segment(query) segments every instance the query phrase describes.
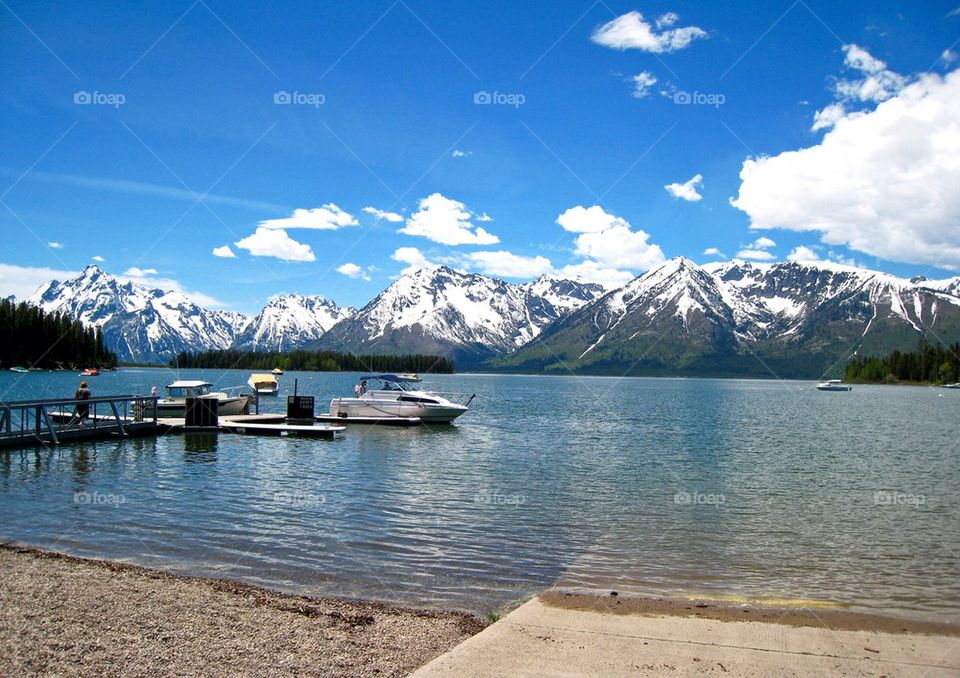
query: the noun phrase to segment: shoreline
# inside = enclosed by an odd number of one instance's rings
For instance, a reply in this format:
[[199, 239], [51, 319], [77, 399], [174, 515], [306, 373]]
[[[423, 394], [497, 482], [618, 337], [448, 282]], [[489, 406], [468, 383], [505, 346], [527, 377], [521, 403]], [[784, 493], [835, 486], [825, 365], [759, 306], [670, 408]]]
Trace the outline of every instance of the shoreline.
[[352, 674], [406, 675], [485, 628], [487, 621], [464, 612], [407, 608], [384, 603], [291, 595], [231, 580], [180, 575], [121, 562], [84, 558], [7, 543], [0, 544], [0, 567], [5, 572], [0, 582], [0, 675], [49, 673], [62, 674], [271, 674], [277, 672], [306, 675]]

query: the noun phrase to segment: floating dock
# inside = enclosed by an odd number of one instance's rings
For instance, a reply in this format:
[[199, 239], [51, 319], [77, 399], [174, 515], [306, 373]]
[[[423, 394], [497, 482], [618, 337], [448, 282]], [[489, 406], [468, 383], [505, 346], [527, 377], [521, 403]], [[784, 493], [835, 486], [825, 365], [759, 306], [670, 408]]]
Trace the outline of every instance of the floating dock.
[[345, 426], [339, 426], [279, 423], [260, 423], [240, 421], [226, 421], [220, 423], [220, 429], [227, 432], [254, 435], [288, 436], [307, 437], [316, 437], [333, 439], [335, 434], [345, 430]]
[[314, 416], [317, 422], [335, 423], [343, 425], [348, 424], [382, 425], [391, 426], [416, 426], [422, 423], [420, 417], [401, 417], [397, 416], [377, 417], [367, 417], [359, 416], [343, 417], [327, 414]]

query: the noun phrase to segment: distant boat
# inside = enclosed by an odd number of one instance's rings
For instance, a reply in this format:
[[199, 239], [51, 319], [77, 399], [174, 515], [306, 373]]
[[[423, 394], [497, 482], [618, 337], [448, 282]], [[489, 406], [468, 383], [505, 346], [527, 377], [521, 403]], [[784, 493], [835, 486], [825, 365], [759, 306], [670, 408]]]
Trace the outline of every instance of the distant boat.
[[98, 368], [88, 368], [83, 370], [80, 374], [80, 376], [99, 376], [100, 372]]
[[15, 366], [8, 369], [12, 372], [19, 373], [28, 373], [29, 371], [28, 369], [21, 366]]
[[272, 370], [272, 374], [275, 375], [283, 375], [284, 371], [278, 367]]
[[823, 391], [851, 391], [853, 386], [842, 383], [842, 381], [838, 379], [834, 379], [816, 384], [816, 389]]
[[187, 397], [193, 397], [214, 399], [218, 401], [218, 416], [244, 414], [249, 410], [250, 397], [243, 395], [236, 397], [230, 396], [226, 393], [212, 391], [212, 383], [203, 381], [180, 380], [167, 386], [167, 398], [160, 398], [157, 402], [157, 417], [184, 417]]
[[276, 377], [272, 374], [252, 374], [247, 383], [259, 395], [276, 395], [279, 389], [279, 385]]
[[396, 376], [398, 376], [409, 382], [421, 382], [422, 380], [417, 373], [400, 373]]
[[[960, 389], [960, 382], [956, 383], [948, 384], [943, 385], [944, 388], [955, 389]], [[15, 369], [17, 368], [12, 368]]]

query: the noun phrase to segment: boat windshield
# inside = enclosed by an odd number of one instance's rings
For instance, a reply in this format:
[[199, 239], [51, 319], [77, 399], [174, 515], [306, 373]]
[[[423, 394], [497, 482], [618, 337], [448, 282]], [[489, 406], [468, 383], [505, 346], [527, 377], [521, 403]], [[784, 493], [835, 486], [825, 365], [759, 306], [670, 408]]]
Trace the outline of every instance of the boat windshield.
[[182, 398], [209, 395], [211, 391], [209, 384], [201, 384], [203, 385], [185, 387], [181, 386], [173, 387], [175, 386], [168, 387], [168, 394], [170, 398]]
[[414, 390], [411, 383], [402, 381], [395, 381], [381, 380], [379, 387], [375, 390], [390, 391], [407, 391]]

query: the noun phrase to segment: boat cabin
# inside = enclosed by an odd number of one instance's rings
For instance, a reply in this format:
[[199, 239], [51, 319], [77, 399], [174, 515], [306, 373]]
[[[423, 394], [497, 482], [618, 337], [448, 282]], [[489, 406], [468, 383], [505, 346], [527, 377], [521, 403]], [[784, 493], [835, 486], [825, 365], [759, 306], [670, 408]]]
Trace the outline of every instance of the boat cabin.
[[191, 381], [183, 380], [174, 382], [166, 387], [167, 393], [169, 398], [181, 398], [203, 396], [210, 395], [212, 391], [212, 383], [201, 381]]

